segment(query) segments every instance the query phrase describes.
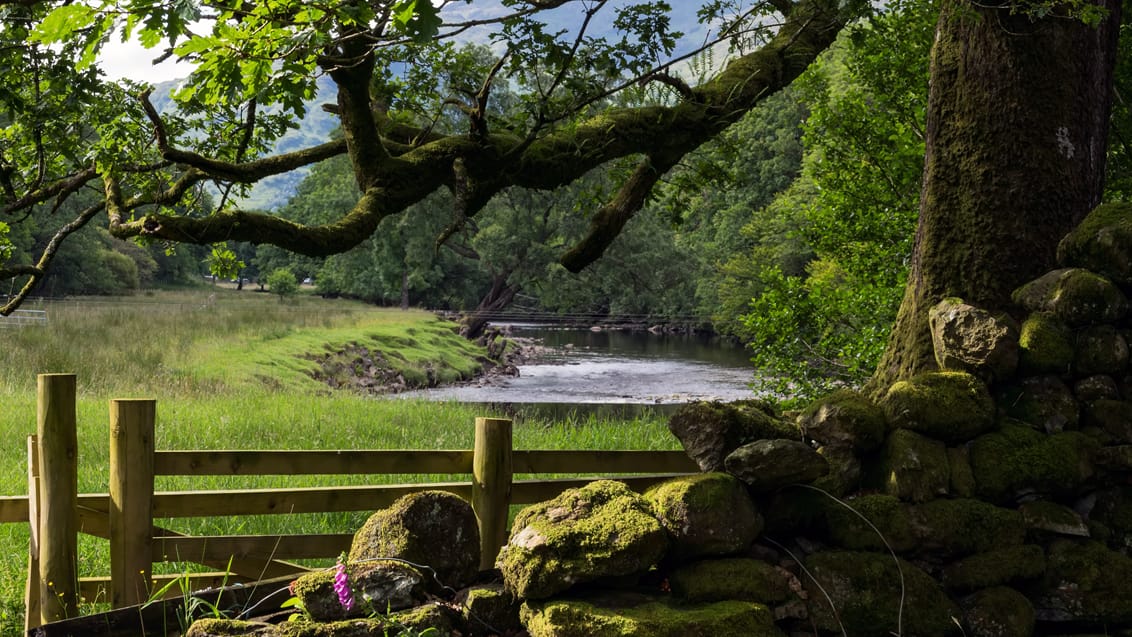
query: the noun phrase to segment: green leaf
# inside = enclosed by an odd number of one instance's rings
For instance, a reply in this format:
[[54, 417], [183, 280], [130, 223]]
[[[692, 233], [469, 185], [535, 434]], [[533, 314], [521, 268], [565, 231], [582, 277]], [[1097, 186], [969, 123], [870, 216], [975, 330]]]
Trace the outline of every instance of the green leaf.
[[71, 4], [58, 7], [49, 13], [32, 33], [31, 39], [38, 42], [49, 43], [62, 41], [72, 38], [75, 33], [91, 25], [95, 18], [95, 8], [82, 4]]

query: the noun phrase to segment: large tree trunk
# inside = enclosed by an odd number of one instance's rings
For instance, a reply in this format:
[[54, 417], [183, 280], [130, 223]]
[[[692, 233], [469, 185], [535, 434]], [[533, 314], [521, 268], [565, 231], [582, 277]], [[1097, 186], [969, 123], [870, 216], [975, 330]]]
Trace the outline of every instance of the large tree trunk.
[[492, 281], [492, 286], [481, 300], [476, 309], [469, 313], [462, 319], [461, 334], [471, 340], [479, 338], [483, 333], [493, 314], [509, 306], [521, 289], [521, 285], [508, 283], [508, 279], [511, 273], [509, 271], [502, 274], [494, 274]]
[[870, 386], [874, 391], [919, 372], [936, 369], [926, 311], [944, 297], [958, 297], [990, 311], [1009, 310], [1012, 290], [1054, 267], [1058, 241], [1099, 202], [1102, 189], [1113, 69], [1121, 7], [1119, 0], [1097, 0], [1110, 14], [1097, 29], [1075, 19], [1051, 18], [1033, 22], [1025, 16], [1011, 15], [1007, 3], [974, 3], [967, 0], [944, 0], [932, 53], [925, 164], [920, 216], [909, 281], [890, 341]]

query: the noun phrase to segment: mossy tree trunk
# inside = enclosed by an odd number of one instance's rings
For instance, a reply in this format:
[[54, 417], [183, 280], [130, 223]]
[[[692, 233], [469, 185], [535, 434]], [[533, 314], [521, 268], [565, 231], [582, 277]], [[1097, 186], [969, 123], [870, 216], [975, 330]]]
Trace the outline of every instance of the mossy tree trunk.
[[1112, 80], [1121, 4], [1118, 0], [1096, 0], [1109, 14], [1099, 27], [1091, 27], [1074, 18], [1059, 17], [1034, 20], [1011, 12], [1011, 4], [944, 0], [932, 55], [921, 210], [909, 281], [890, 341], [869, 387], [878, 392], [896, 380], [936, 368], [926, 311], [944, 297], [956, 296], [990, 311], [1010, 311], [1012, 290], [1054, 267], [1057, 242], [1101, 200]]

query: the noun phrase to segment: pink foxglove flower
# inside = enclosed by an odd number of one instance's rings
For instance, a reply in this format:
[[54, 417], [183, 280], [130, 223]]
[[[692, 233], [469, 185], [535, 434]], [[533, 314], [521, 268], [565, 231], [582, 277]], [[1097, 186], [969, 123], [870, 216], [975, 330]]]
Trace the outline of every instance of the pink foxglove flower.
[[333, 588], [338, 597], [339, 602], [346, 611], [351, 611], [355, 603], [344, 564], [339, 561], [336, 565], [336, 570]]

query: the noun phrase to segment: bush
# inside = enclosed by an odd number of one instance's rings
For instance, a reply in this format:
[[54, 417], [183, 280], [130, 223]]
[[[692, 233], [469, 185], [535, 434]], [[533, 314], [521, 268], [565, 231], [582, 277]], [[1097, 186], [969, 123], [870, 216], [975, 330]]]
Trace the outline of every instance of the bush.
[[279, 295], [281, 303], [285, 297], [296, 295], [300, 287], [296, 276], [289, 270], [282, 267], [271, 272], [266, 279], [267, 286], [272, 293]]

